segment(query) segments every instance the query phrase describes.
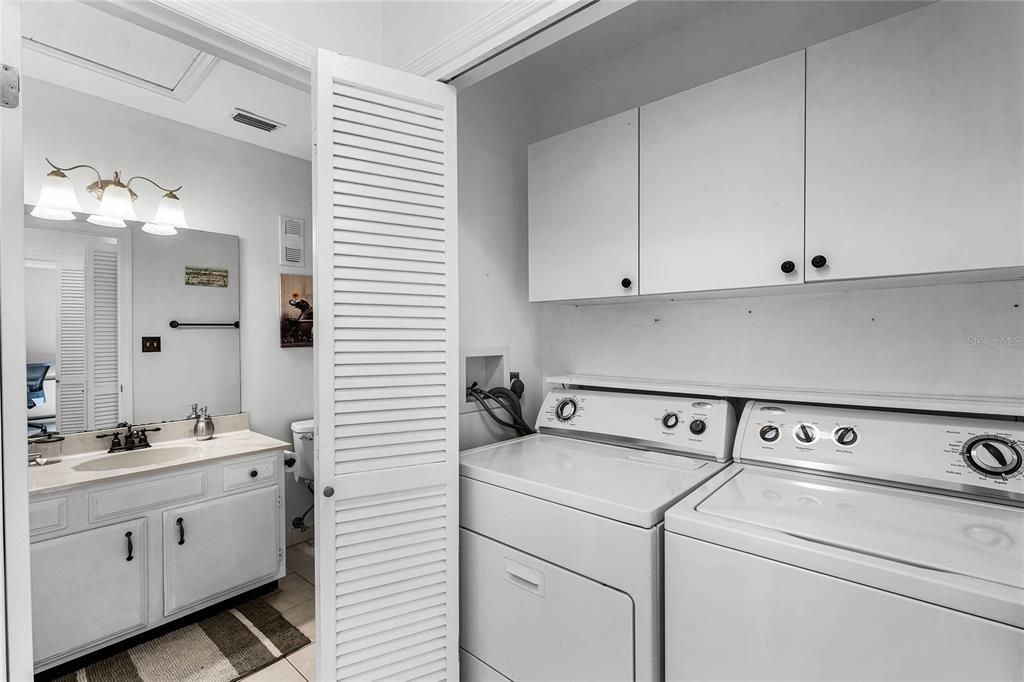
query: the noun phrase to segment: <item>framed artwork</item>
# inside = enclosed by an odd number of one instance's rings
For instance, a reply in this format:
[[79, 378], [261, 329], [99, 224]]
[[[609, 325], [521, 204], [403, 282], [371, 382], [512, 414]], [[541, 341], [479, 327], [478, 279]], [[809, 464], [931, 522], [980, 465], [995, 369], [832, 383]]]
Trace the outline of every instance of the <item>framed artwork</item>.
[[313, 347], [313, 279], [311, 275], [303, 275], [281, 274], [280, 344], [282, 348]]

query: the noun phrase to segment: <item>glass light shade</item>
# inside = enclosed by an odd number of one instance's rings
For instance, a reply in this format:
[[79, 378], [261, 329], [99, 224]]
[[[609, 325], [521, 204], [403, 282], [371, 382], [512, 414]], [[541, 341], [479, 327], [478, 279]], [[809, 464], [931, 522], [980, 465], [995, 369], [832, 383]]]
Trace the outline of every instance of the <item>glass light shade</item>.
[[159, 236], [172, 236], [177, 234], [177, 229], [172, 225], [156, 223], [145, 223], [141, 229], [147, 233]]
[[72, 211], [82, 212], [82, 208], [77, 198], [74, 187], [70, 179], [62, 171], [53, 171], [45, 177], [40, 190], [40, 194], [35, 206], [31, 212], [33, 216], [55, 220], [75, 220]]
[[181, 200], [172, 192], [167, 192], [158, 205], [155, 217], [153, 219], [152, 223], [160, 225], [175, 227], [184, 229], [188, 229]]
[[138, 220], [132, 204], [132, 198], [128, 188], [122, 185], [111, 184], [104, 189], [102, 198], [96, 214], [89, 217], [88, 221], [96, 224], [114, 227], [125, 227], [125, 220]]
[[126, 224], [124, 220], [93, 214], [88, 217], [87, 221], [94, 224], [108, 227], [121, 228], [125, 228]]

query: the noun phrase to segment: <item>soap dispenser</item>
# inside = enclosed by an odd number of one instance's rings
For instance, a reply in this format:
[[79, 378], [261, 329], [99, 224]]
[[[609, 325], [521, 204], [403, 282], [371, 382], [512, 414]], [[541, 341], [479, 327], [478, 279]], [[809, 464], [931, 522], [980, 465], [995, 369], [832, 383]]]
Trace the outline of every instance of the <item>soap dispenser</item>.
[[204, 406], [200, 410], [193, 429], [196, 441], [203, 441], [213, 439], [215, 428], [213, 420], [208, 413], [208, 408]]

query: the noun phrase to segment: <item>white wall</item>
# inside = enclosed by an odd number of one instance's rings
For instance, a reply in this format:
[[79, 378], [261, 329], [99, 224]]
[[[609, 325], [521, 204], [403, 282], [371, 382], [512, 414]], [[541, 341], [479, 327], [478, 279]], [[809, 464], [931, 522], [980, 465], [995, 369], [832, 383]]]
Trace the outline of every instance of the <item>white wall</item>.
[[[181, 184], [188, 223], [197, 229], [238, 235], [240, 242], [242, 409], [250, 413], [254, 430], [290, 441], [289, 422], [313, 415], [312, 349], [283, 349], [279, 347], [279, 276], [281, 272], [310, 273], [311, 269], [284, 268], [278, 264], [278, 216], [283, 214], [311, 220], [311, 168], [307, 162], [31, 79], [23, 79], [25, 186], [26, 203], [35, 203], [45, 171], [44, 155], [59, 164], [90, 163], [108, 174], [115, 170], [151, 176], [159, 182]], [[161, 193], [141, 184], [136, 209], [140, 217], [152, 216]], [[308, 496], [304, 489], [289, 488], [289, 516], [297, 507], [300, 514]], [[86, 211], [97, 204], [81, 190], [78, 195]], [[72, 174], [78, 185], [90, 183], [89, 171]]]
[[543, 330], [545, 337], [544, 372], [549, 375], [575, 372], [697, 382], [731, 383], [868, 392], [872, 391], [951, 396], [1024, 397], [1024, 309], [1024, 281], [795, 294], [774, 293], [760, 297], [584, 306], [543, 305]]
[[55, 363], [56, 353], [57, 281], [55, 267], [29, 267], [25, 271], [26, 313], [26, 362], [42, 362]]
[[[458, 100], [460, 263], [460, 331], [462, 348], [508, 346], [510, 355], [508, 370], [520, 371], [527, 388], [523, 408], [529, 424], [535, 419], [541, 396], [540, 352], [538, 310], [527, 302], [526, 179], [525, 169], [527, 144], [533, 120], [523, 109], [515, 93], [504, 91], [500, 81], [490, 80], [460, 92]], [[513, 435], [512, 431], [496, 425], [482, 411], [460, 415], [460, 448], [465, 449]]]

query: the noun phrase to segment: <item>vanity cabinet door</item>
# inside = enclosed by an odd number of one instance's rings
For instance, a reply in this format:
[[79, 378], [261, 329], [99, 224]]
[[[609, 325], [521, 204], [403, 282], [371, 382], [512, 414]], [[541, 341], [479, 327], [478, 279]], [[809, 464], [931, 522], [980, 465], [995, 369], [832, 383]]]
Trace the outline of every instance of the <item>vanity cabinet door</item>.
[[139, 519], [35, 543], [31, 546], [34, 659], [37, 664], [65, 652], [90, 646], [146, 625], [146, 593], [147, 577], [146, 520]]
[[273, 580], [277, 575], [283, 558], [279, 504], [279, 486], [275, 485], [164, 512], [163, 523], [164, 565], [164, 612], [168, 616], [193, 606], [213, 600], [244, 587], [255, 587], [260, 581]]

